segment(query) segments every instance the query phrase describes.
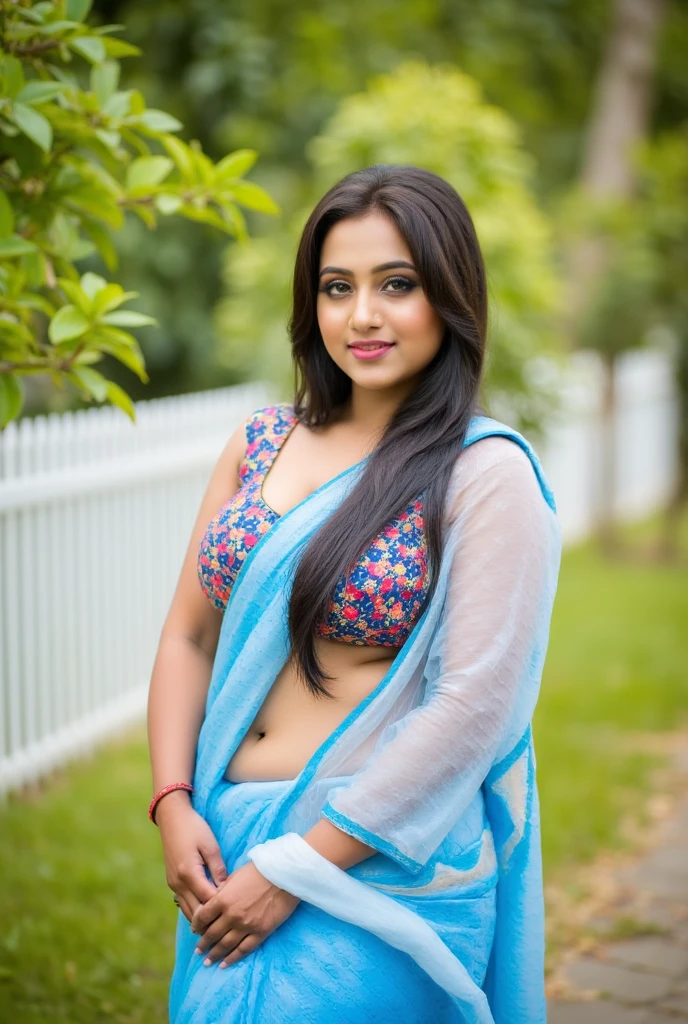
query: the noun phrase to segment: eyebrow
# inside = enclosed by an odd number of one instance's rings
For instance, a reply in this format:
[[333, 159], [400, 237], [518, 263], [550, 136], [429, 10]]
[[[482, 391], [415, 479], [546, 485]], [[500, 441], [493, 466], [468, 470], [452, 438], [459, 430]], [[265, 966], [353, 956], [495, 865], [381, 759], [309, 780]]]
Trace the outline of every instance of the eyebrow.
[[[415, 267], [407, 261], [403, 260], [396, 260], [378, 265], [372, 268], [372, 273], [377, 273], [385, 270], [401, 268], [407, 268], [415, 271]], [[327, 266], [320, 271], [319, 276], [320, 277], [327, 273], [337, 273], [346, 276], [354, 276], [352, 271], [344, 268], [332, 266]]]

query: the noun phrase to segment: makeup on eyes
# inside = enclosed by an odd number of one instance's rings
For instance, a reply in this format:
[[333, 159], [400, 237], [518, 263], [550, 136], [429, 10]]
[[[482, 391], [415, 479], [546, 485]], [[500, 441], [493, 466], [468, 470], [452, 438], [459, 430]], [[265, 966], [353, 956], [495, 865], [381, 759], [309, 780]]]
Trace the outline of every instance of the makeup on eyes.
[[[395, 275], [385, 280], [383, 287], [393, 282], [402, 282], [406, 287], [387, 290], [387, 294], [393, 293], [400, 294], [409, 294], [417, 285], [418, 283], [407, 277], [399, 275]], [[332, 290], [333, 286], [343, 284], [348, 286], [349, 282], [339, 279], [334, 279], [319, 288], [320, 291], [331, 296], [344, 295], [348, 293], [344, 292], [337, 292]]]

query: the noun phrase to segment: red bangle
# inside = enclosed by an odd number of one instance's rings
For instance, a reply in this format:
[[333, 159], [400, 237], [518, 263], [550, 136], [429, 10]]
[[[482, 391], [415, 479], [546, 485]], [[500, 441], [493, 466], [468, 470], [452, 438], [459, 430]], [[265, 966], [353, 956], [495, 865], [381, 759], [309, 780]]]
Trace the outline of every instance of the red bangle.
[[148, 810], [149, 819], [155, 824], [155, 810], [158, 803], [163, 797], [174, 790], [183, 789], [193, 793], [194, 787], [188, 783], [184, 782], [177, 782], [166, 786], [156, 793], [150, 803]]

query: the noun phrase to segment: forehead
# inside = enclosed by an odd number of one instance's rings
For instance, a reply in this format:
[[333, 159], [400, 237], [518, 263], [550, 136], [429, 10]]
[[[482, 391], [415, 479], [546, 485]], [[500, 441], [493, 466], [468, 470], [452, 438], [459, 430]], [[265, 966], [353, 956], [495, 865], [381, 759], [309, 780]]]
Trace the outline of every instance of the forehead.
[[371, 213], [361, 217], [353, 218], [347, 217], [337, 222], [329, 231], [324, 240], [320, 256], [320, 269], [327, 265], [334, 265], [360, 273], [364, 273], [374, 266], [395, 259], [405, 259], [412, 263], [412, 256], [404, 239], [394, 223], [387, 217], [379, 213]]

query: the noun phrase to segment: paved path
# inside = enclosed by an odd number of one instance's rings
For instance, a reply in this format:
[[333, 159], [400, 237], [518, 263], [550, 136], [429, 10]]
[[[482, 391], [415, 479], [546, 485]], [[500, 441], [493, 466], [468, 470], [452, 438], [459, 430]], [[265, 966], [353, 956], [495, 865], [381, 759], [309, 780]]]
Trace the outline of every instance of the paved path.
[[688, 1021], [688, 795], [678, 802], [675, 815], [667, 826], [662, 843], [635, 865], [619, 873], [632, 894], [622, 913], [656, 932], [616, 942], [609, 942], [595, 949], [594, 953], [581, 954], [563, 968], [563, 976], [571, 990], [569, 1000], [556, 999], [549, 1002], [548, 1024], [677, 1024]]

